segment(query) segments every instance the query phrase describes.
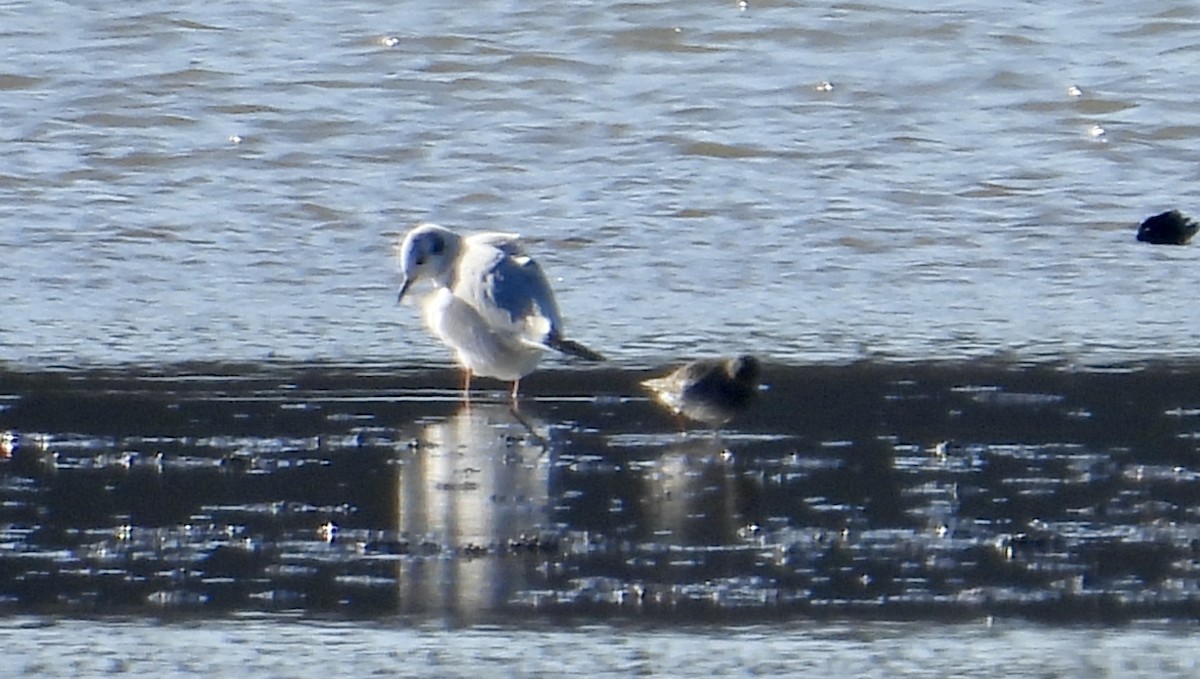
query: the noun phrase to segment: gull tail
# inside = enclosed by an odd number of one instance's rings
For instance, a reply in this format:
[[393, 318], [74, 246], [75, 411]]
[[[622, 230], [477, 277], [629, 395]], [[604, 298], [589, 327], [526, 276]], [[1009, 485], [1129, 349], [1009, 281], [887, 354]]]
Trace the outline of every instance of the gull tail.
[[551, 338], [548, 343], [549, 346], [563, 353], [567, 354], [591, 361], [602, 361], [606, 360], [602, 354], [598, 353], [575, 341], [563, 338]]

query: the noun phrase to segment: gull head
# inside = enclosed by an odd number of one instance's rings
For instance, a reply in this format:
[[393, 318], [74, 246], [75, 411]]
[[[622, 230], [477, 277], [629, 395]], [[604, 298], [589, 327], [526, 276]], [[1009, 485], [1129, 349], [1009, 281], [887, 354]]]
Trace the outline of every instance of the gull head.
[[401, 301], [412, 285], [423, 278], [433, 281], [435, 285], [447, 286], [453, 274], [454, 266], [460, 247], [460, 237], [452, 232], [435, 224], [424, 223], [416, 226], [406, 234], [397, 251], [402, 281], [399, 297]]

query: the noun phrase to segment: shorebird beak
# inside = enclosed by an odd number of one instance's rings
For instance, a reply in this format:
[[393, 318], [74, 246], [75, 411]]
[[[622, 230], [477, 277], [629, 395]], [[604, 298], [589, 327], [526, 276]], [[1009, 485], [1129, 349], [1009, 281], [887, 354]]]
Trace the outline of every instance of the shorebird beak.
[[402, 284], [397, 298], [398, 303], [402, 302], [405, 295], [411, 286], [413, 281], [411, 278], [406, 278]]

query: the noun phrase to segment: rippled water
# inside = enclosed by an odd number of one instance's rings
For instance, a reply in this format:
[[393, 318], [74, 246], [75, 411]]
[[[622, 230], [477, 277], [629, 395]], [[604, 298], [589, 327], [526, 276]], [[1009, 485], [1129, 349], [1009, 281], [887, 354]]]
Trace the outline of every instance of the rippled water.
[[1185, 631], [1158, 625], [1127, 631], [1088, 629], [1049, 630], [1031, 625], [917, 626], [907, 624], [744, 626], [719, 631], [594, 625], [518, 630], [487, 628], [449, 631], [429, 626], [343, 624], [248, 617], [237, 620], [148, 625], [134, 621], [90, 623], [14, 619], [0, 622], [7, 644], [0, 666], [9, 677], [58, 675], [183, 676], [236, 677], [249, 673], [263, 677], [328, 676], [331, 667], [340, 675], [471, 677], [496, 674], [532, 677], [583, 674], [600, 677], [654, 676], [747, 676], [799, 674], [854, 678], [967, 676], [976, 677], [1048, 676], [1069, 679], [1102, 676], [1136, 677], [1193, 676], [1200, 663], [1200, 654]]
[[457, 228], [515, 230], [528, 236], [554, 279], [572, 332], [625, 364], [643, 365], [735, 347], [791, 363], [880, 355], [910, 358], [1003, 354], [1094, 363], [1196, 353], [1192, 339], [1200, 314], [1183, 292], [1196, 250], [1145, 246], [1132, 240], [1137, 221], [1164, 208], [1189, 209], [1194, 179], [1196, 9], [1189, 3], [1077, 2], [1011, 7], [980, 3], [759, 3], [742, 10], [735, 2], [477, 3], [443, 10], [426, 4], [8, 3], [0, 34], [9, 56], [0, 72], [2, 134], [0, 243], [8, 254], [0, 279], [5, 314], [0, 359], [24, 365], [156, 363], [197, 359], [364, 360], [444, 364], [447, 353], [424, 335], [412, 309], [396, 307], [391, 241], [416, 220], [431, 218]]
[[[953, 647], [915, 628], [824, 636], [780, 625], [744, 632], [727, 627], [734, 609], [798, 619], [1009, 615], [1094, 620], [1196, 617], [1194, 330], [1200, 318], [1186, 291], [1196, 250], [1136, 244], [1135, 224], [1162, 209], [1194, 210], [1198, 8], [1186, 2], [947, 3], [660, 2], [280, 3], [0, 3], [0, 134], [1, 362], [2, 604], [14, 613], [328, 611], [368, 618], [430, 614], [466, 624], [520, 614], [517, 628], [391, 636], [367, 625], [297, 628], [269, 615], [262, 627], [289, 631], [286, 657], [328, 636], [452, 652], [442, 675], [465, 675], [468, 664], [525, 650], [530, 674], [554, 672], [563, 652], [538, 626], [547, 607], [600, 616], [709, 619], [702, 636], [665, 630], [652, 650], [619, 631], [598, 636], [629, 651], [613, 672], [778, 667], [741, 651], [794, 643], [802, 650], [781, 669], [815, 668], [838, 676], [953, 674], [1005, 646], [1030, 649], [1012, 668], [1085, 676], [1045, 660], [1085, 646], [1070, 628], [1000, 633], [953, 627], [970, 642]], [[446, 350], [425, 335], [413, 308], [397, 307], [392, 242], [418, 219], [524, 233], [554, 281], [572, 335], [612, 357], [612, 368], [580, 372], [553, 361], [527, 381], [534, 404], [514, 420], [505, 408], [460, 409]], [[720, 441], [682, 437], [642, 399], [634, 378], [687, 355], [759, 353], [775, 373], [765, 404]], [[177, 628], [8, 617], [27, 653], [7, 656], [16, 674], [165, 671], [129, 657], [38, 653], [59, 635], [178, 643]], [[1171, 637], [1109, 631], [1111, 644], [1065, 656], [1115, 674], [1194, 674], [1195, 659]], [[1072, 372], [1054, 366], [1141, 365], [1133, 372]], [[235, 647], [272, 648], [228, 630]], [[1147, 642], [1162, 664], [1126, 652]], [[1002, 366], [939, 362], [1001, 357]]]
[[718, 624], [797, 617], [968, 620], [1000, 616], [1071, 622], [1114, 622], [1148, 619], [1194, 620], [1200, 613], [1200, 473], [1196, 459], [1197, 372], [1163, 367], [1108, 373], [941, 364], [768, 368], [770, 387], [757, 408], [725, 432], [683, 432], [639, 391], [636, 371], [540, 373], [530, 386], [539, 393], [514, 409], [500, 392], [479, 392], [469, 405], [459, 401], [453, 371], [408, 374], [366, 369], [209, 367], [197, 372], [10, 373], [0, 376], [5, 406], [0, 413], [0, 612], [54, 614], [222, 614], [250, 611], [444, 619], [454, 625], [599, 617]]

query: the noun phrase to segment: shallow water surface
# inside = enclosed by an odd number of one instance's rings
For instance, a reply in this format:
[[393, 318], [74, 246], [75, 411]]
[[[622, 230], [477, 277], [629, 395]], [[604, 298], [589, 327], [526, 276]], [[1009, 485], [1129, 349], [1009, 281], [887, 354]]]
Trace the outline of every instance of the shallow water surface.
[[1185, 293], [1197, 250], [1135, 243], [1136, 223], [1167, 208], [1194, 211], [1198, 73], [1193, 67], [1195, 8], [1190, 2], [959, 3], [935, 7], [907, 0], [868, 3], [674, 2], [473, 2], [468, 12], [420, 4], [156, 2], [95, 6], [55, 2], [1, 8], [0, 36], [14, 55], [1, 70], [0, 199], [0, 244], [10, 255], [0, 273], [0, 362], [28, 366], [267, 360], [445, 364], [450, 356], [425, 334], [412, 308], [397, 308], [392, 243], [418, 219], [434, 219], [455, 229], [522, 232], [555, 281], [570, 333], [624, 365], [644, 368], [696, 354], [754, 351], [795, 365], [881, 356], [909, 359], [992, 356], [1092, 364], [1183, 355], [1196, 358], [1200, 311]]
[[[460, 676], [489, 663], [545, 675], [590, 657], [586, 671], [610, 674], [813, 670], [840, 677], [970, 674], [1194, 675], [1195, 660], [1173, 634], [1196, 620], [1198, 548], [1196, 306], [1187, 292], [1197, 250], [1136, 244], [1136, 223], [1170, 207], [1193, 213], [1198, 129], [1193, 2], [942, 3], [886, 2], [473, 2], [444, 9], [424, 3], [149, 2], [16, 2], [0, 6], [0, 120], [0, 248], [0, 600], [9, 674], [317, 672], [306, 653], [317, 647], [364, 671]], [[523, 233], [555, 285], [570, 335], [612, 358], [595, 370], [548, 358], [516, 412], [494, 391], [463, 407], [447, 350], [426, 334], [413, 308], [397, 305], [392, 244], [419, 219]], [[771, 366], [762, 403], [727, 431], [683, 433], [649, 402], [636, 381], [688, 357], [752, 352]], [[1103, 631], [1028, 622], [1105, 623]], [[1144, 620], [1168, 621], [1143, 637]]]
[[639, 392], [636, 373], [610, 370], [538, 374], [516, 409], [496, 391], [462, 402], [452, 373], [312, 366], [211, 366], [173, 372], [9, 373], [3, 376], [5, 447], [0, 489], [0, 606], [12, 612], [111, 613], [293, 611], [364, 616], [419, 615], [464, 623], [585, 616], [727, 621], [812, 617], [976, 619], [1000, 615], [1064, 621], [1191, 620], [1200, 612], [1198, 486], [1195, 441], [1200, 388], [1194, 370], [1160, 365], [1104, 373], [976, 364], [863, 364], [816, 368], [768, 367], [761, 404], [724, 432], [682, 431]]
[[655, 676], [691, 677], [817, 675], [840, 678], [967, 676], [976, 677], [1051, 676], [1069, 679], [1102, 676], [1139, 677], [1192, 677], [1200, 665], [1200, 655], [1187, 630], [1160, 625], [1123, 629], [1055, 628], [1021, 624], [969, 625], [928, 625], [873, 623], [671, 628], [595, 625], [526, 628], [480, 627], [465, 630], [402, 624], [366, 624], [251, 616], [228, 620], [189, 621], [153, 624], [142, 621], [91, 621], [24, 618], [0, 620], [7, 651], [0, 659], [0, 670], [10, 677], [115, 674], [132, 677], [209, 676], [313, 677], [330, 675], [364, 676], [379, 674], [402, 677], [559, 676], [582, 674], [600, 677]]

